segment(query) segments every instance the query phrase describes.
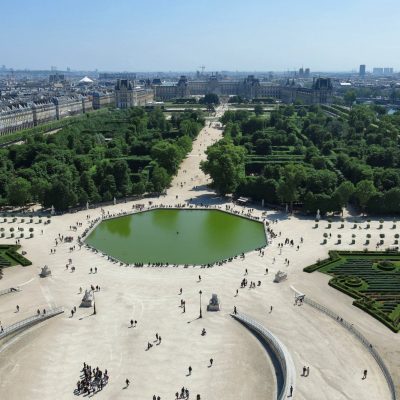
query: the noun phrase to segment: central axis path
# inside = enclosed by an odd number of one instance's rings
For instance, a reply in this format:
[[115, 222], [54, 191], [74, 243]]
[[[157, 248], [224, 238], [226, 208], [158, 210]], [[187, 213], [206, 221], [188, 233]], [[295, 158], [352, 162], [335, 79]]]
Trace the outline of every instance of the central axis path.
[[167, 192], [168, 199], [175, 199], [179, 202], [188, 201], [191, 199], [198, 204], [201, 202], [206, 203], [210, 203], [215, 195], [213, 191], [209, 190], [207, 186], [211, 180], [201, 171], [200, 166], [201, 161], [206, 160], [207, 157], [205, 153], [206, 149], [213, 144], [218, 141], [223, 137], [220, 127], [220, 123], [215, 121], [225, 112], [225, 106], [219, 106], [216, 110], [216, 118], [206, 118], [206, 125], [199, 133], [197, 137], [194, 141], [192, 150], [184, 160], [181, 165], [177, 174], [174, 178], [170, 187]]

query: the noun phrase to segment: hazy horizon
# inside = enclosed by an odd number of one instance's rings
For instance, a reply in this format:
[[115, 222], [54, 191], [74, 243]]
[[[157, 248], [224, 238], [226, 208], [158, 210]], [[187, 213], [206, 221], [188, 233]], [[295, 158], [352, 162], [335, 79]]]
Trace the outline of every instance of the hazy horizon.
[[393, 0], [383, 0], [379, 3], [371, 0], [352, 0], [351, 4], [343, 0], [333, 2], [310, 0], [306, 3], [289, 0], [283, 4], [257, 0], [246, 3], [238, 0], [205, 0], [198, 2], [179, 0], [151, 0], [144, 2], [124, 0], [118, 0], [117, 5], [103, 0], [82, 3], [77, 0], [68, 0], [31, 2], [27, 0], [17, 0], [2, 4], [3, 23], [0, 27], [0, 35], [5, 38], [0, 45], [0, 63], [15, 69], [50, 70], [51, 65], [61, 70], [92, 71], [96, 69], [103, 71], [177, 72], [201, 70], [200, 66], [205, 65], [205, 71], [258, 72], [295, 70], [303, 66], [319, 72], [357, 72], [359, 64], [366, 64], [369, 72], [374, 67], [393, 67], [396, 71], [400, 70], [400, 62], [397, 56], [400, 48], [396, 33], [400, 11], [400, 3]]

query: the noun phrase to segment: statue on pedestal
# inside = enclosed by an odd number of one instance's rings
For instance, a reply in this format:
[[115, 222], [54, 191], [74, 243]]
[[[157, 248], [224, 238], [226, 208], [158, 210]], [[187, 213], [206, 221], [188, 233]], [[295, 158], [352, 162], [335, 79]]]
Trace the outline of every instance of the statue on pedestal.
[[39, 276], [43, 278], [51, 275], [51, 270], [49, 269], [47, 265], [43, 266], [45, 267], [42, 267], [41, 271], [39, 275]]
[[92, 307], [93, 303], [93, 294], [91, 290], [85, 290], [85, 293], [82, 299], [80, 307]]
[[282, 281], [287, 279], [287, 273], [282, 271], [278, 271], [275, 276], [274, 281], [274, 282], [278, 283]]
[[207, 307], [207, 311], [220, 311], [220, 303], [217, 294], [212, 294], [212, 298], [211, 298]]

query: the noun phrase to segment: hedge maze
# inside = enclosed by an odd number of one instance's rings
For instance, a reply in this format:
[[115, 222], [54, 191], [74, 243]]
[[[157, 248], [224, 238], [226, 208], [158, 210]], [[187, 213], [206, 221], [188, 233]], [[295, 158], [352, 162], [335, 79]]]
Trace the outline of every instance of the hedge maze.
[[320, 261], [313, 265], [306, 267], [303, 271], [308, 272], [319, 271], [333, 276], [329, 283], [329, 285], [349, 295], [355, 299], [353, 304], [377, 319], [395, 332], [400, 331], [400, 253], [396, 252], [361, 252], [339, 251], [330, 251], [328, 259]]

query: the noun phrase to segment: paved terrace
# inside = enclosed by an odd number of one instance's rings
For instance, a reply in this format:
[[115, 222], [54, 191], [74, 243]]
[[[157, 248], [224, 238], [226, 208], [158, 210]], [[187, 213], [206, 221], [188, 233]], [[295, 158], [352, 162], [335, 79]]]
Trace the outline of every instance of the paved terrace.
[[[55, 254], [49, 253], [58, 234], [77, 237], [87, 226], [87, 214], [93, 219], [102, 214], [96, 209], [52, 218], [51, 224], [45, 226], [43, 235], [38, 234], [32, 239], [22, 239], [21, 244], [34, 265], [6, 269], [0, 288], [20, 287], [22, 291], [0, 297], [0, 320], [5, 327], [31, 315], [38, 309], [63, 306], [67, 312], [31, 328], [0, 348], [0, 398], [9, 400], [32, 399], [75, 399], [73, 393], [83, 362], [108, 370], [110, 382], [95, 398], [100, 399], [151, 399], [154, 394], [164, 399], [172, 399], [182, 386], [189, 388], [192, 399], [198, 392], [202, 399], [276, 399], [276, 384], [273, 366], [259, 340], [230, 316], [234, 306], [242, 313], [250, 315], [280, 339], [292, 357], [297, 374], [294, 398], [303, 400], [390, 399], [388, 387], [379, 367], [373, 358], [353, 335], [328, 316], [309, 306], [295, 306], [291, 285], [354, 324], [381, 353], [398, 385], [400, 373], [400, 336], [393, 333], [376, 320], [351, 305], [352, 299], [328, 286], [329, 276], [318, 273], [308, 274], [302, 272], [303, 267], [327, 256], [328, 249], [336, 248], [362, 248], [361, 239], [355, 246], [349, 246], [352, 224], [348, 223], [339, 231], [335, 222], [330, 232], [342, 234], [342, 245], [336, 247], [331, 239], [327, 245], [320, 245], [324, 229], [313, 229], [314, 221], [268, 210], [267, 219], [279, 221], [271, 226], [280, 236], [266, 249], [264, 258], [256, 252], [248, 253], [244, 259], [212, 268], [133, 268], [111, 263], [104, 257], [84, 248], [69, 252], [70, 243], [58, 245]], [[221, 137], [221, 130], [206, 126], [200, 134], [191, 153], [185, 160], [166, 197], [153, 199], [154, 203], [174, 204], [192, 199], [197, 202], [225, 205], [224, 201], [206, 188], [208, 180], [199, 169], [199, 161], [205, 158], [204, 149]], [[101, 291], [96, 293], [97, 316], [91, 315], [93, 310], [77, 308], [77, 313], [70, 319], [68, 310], [80, 304], [79, 288], [89, 288], [91, 284], [101, 286]], [[207, 314], [205, 306], [212, 293], [217, 293], [222, 303], [222, 311]], [[260, 287], [239, 289], [247, 267], [247, 281], [261, 281]], [[111, 212], [129, 211], [133, 207], [133, 202], [106, 207]], [[273, 283], [274, 275], [279, 269], [288, 272], [288, 281]], [[146, 351], [147, 343], [154, 340], [156, 332], [162, 336], [162, 344]], [[295, 247], [285, 246], [281, 255], [277, 245], [287, 237], [295, 241]], [[39, 278], [40, 267], [46, 264], [52, 269], [52, 277]], [[199, 289], [203, 292], [203, 319], [199, 319]], [[72, 272], [64, 267], [70, 257], [77, 271]], [[309, 377], [301, 377], [303, 365], [311, 367]], [[83, 223], [76, 234], [68, 228], [78, 222]], [[128, 328], [131, 317], [139, 322], [136, 328]], [[385, 223], [383, 231], [390, 236], [391, 223]], [[186, 301], [186, 314], [179, 306], [181, 297]], [[363, 369], [368, 369], [368, 379], [361, 380]], [[89, 274], [90, 267], [98, 267], [98, 274]], [[127, 377], [131, 382], [129, 389], [123, 389]], [[186, 376], [189, 364], [193, 369], [191, 376]], [[376, 241], [372, 238], [370, 248], [374, 251]], [[304, 243], [296, 250], [302, 235]], [[210, 358], [214, 359], [213, 367], [208, 367]], [[372, 233], [377, 236], [382, 232], [375, 229]], [[200, 336], [203, 328], [208, 332], [205, 336]], [[253, 215], [261, 215], [261, 211], [255, 210]], [[285, 258], [290, 259], [290, 265], [285, 264]], [[17, 303], [21, 311], [15, 312]]]

